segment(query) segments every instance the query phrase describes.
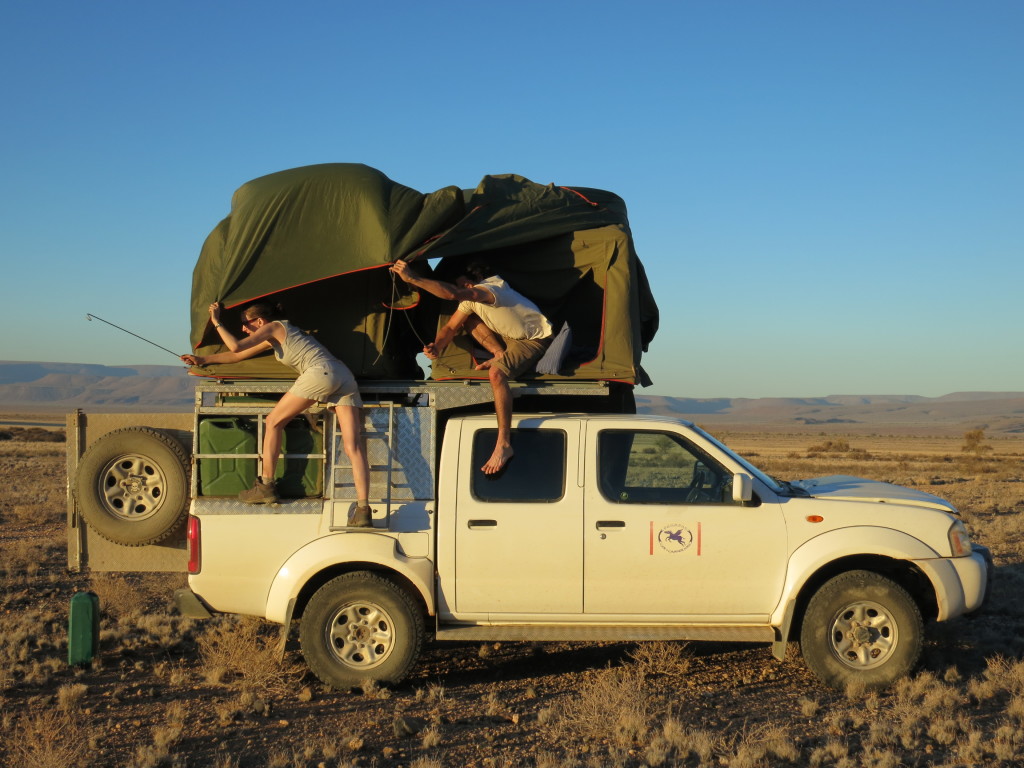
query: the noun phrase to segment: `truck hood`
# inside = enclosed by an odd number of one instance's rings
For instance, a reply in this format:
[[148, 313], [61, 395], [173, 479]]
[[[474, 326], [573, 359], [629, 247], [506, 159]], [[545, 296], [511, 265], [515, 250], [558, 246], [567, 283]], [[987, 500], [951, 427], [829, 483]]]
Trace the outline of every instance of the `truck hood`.
[[955, 507], [944, 499], [928, 493], [893, 484], [844, 475], [834, 475], [791, 482], [791, 485], [804, 489], [813, 497], [835, 500], [868, 501], [906, 505], [938, 510], [959, 516]]

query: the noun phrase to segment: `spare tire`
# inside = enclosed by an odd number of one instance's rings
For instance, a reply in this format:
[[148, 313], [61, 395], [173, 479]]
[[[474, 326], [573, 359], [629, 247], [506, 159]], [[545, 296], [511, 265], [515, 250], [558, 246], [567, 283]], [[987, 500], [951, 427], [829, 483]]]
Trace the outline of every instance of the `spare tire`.
[[188, 511], [190, 487], [189, 456], [176, 438], [162, 431], [146, 427], [133, 427], [113, 431], [102, 436], [90, 446], [80, 460], [75, 481], [77, 502], [85, 521], [103, 538], [122, 545], [139, 546], [163, 541], [178, 529]]

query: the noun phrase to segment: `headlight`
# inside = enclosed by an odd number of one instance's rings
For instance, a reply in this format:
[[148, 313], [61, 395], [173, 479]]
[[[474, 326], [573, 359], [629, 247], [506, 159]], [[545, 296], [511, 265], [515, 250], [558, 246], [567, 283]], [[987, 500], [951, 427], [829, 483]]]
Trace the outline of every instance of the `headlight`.
[[970, 537], [965, 526], [962, 521], [956, 520], [950, 528], [948, 534], [950, 544], [953, 557], [961, 557], [970, 555], [972, 551], [972, 546]]

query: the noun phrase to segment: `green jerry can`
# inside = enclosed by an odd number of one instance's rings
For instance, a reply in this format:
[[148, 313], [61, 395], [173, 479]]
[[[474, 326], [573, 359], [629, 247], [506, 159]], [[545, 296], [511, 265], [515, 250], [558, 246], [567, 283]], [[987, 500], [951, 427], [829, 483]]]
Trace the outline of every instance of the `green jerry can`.
[[99, 601], [97, 595], [91, 592], [78, 592], [71, 599], [70, 604], [68, 638], [68, 665], [73, 666], [82, 666], [91, 664], [93, 658], [98, 651], [99, 635]]
[[[231, 497], [253, 486], [257, 474], [258, 459], [251, 457], [259, 454], [256, 423], [250, 417], [216, 417], [202, 419], [199, 424], [199, 453], [204, 454], [221, 454], [217, 457], [199, 458], [199, 491], [201, 496], [216, 497]], [[278, 493], [283, 498], [304, 498], [321, 496], [323, 489], [323, 458], [282, 458], [278, 463], [276, 473]], [[296, 418], [285, 427], [281, 449], [284, 454], [323, 454], [323, 435], [312, 430], [305, 418]], [[234, 458], [234, 455], [247, 455], [251, 458]]]

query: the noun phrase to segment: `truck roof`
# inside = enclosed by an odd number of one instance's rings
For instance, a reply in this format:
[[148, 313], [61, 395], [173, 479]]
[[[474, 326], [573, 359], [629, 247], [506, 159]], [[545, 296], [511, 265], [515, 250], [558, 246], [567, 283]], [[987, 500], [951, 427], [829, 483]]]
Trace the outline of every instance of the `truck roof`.
[[[658, 424], [670, 423], [679, 424], [691, 428], [695, 426], [693, 422], [672, 416], [659, 416], [647, 414], [570, 413], [522, 413], [513, 415], [513, 426], [527, 427], [536, 425], [542, 422], [557, 421], [588, 421], [592, 420]], [[474, 414], [458, 417], [460, 420], [473, 422], [486, 421], [493, 423], [495, 418], [493, 414]]]

